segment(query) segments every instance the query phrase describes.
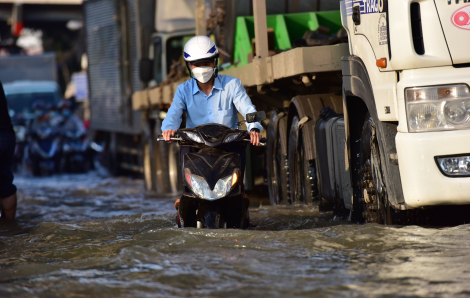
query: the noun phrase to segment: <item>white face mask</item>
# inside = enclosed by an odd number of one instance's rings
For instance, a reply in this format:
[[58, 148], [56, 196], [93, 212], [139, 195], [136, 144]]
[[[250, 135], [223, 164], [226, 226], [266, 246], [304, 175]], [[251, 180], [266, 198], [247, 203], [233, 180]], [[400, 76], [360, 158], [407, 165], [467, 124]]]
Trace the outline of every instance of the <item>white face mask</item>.
[[193, 73], [196, 80], [202, 83], [206, 83], [212, 78], [215, 69], [207, 66], [200, 66], [202, 67], [197, 67], [193, 69], [192, 68], [192, 73]]

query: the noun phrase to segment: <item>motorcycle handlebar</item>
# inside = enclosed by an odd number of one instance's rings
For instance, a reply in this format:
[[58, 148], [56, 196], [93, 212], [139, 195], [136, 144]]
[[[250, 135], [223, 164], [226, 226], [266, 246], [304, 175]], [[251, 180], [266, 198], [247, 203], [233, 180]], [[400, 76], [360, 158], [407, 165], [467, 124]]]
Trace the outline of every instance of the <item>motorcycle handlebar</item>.
[[[267, 139], [265, 138], [261, 138], [260, 141], [259, 146], [266, 146]], [[170, 138], [171, 141], [182, 141], [183, 139], [177, 135], [173, 136], [175, 137]], [[158, 135], [157, 137], [157, 141], [165, 141], [163, 135]], [[244, 141], [250, 142], [250, 139], [245, 139]]]
[[[262, 138], [261, 140], [260, 138], [259, 146], [266, 146], [266, 140], [267, 142], [266, 138]], [[250, 139], [244, 139], [244, 141], [248, 142], [252, 142], [251, 141]]]
[[[170, 138], [170, 140], [175, 141], [182, 141], [183, 139], [177, 135], [174, 135], [176, 136]], [[158, 135], [157, 137], [157, 141], [165, 141], [164, 137], [162, 136], [164, 135]]]

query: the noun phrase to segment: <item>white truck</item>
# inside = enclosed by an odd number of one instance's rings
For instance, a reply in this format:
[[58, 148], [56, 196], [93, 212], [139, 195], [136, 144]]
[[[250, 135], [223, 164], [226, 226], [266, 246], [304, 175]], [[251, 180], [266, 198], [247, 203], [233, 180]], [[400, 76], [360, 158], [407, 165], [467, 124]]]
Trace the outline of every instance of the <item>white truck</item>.
[[[470, 205], [470, 52], [470, 7], [465, 0], [339, 0], [342, 27], [347, 31], [348, 43], [309, 47], [302, 46], [272, 54], [269, 50], [265, 0], [253, 0], [255, 53], [251, 63], [229, 69], [223, 73], [239, 78], [258, 109], [271, 109], [266, 157], [270, 200], [272, 204], [311, 203], [319, 199], [322, 210], [334, 209], [337, 213], [349, 215], [350, 220], [385, 223], [420, 223], [419, 209], [446, 205]], [[134, 108], [142, 110], [152, 110], [159, 101], [171, 102], [172, 93], [156, 89], [134, 95]], [[285, 23], [296, 18], [291, 15], [284, 15]], [[315, 18], [319, 20], [324, 17], [319, 13]], [[297, 23], [305, 21], [297, 17]]]
[[[351, 1], [343, 0], [341, 4], [342, 22], [349, 35], [349, 55], [342, 58], [343, 90], [343, 100], [345, 107], [345, 121], [349, 147], [349, 161], [355, 198], [362, 198], [366, 204], [372, 205], [376, 199], [376, 220], [389, 223], [400, 221], [400, 213], [391, 210], [404, 210], [437, 205], [465, 205], [470, 203], [470, 89], [470, 53], [466, 50], [470, 45], [470, 6], [464, 1], [443, 1], [439, 0]], [[370, 115], [370, 122], [360, 126], [365, 114]], [[365, 143], [364, 133], [371, 134], [372, 140]], [[366, 218], [374, 213], [366, 211]]]

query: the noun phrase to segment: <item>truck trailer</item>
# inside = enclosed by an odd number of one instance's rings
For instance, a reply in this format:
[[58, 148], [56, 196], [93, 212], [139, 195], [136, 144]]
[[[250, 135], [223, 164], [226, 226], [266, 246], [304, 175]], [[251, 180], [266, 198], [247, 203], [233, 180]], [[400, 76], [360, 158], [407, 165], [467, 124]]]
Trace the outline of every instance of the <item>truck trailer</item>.
[[[194, 36], [194, 0], [175, 0], [173, 10], [161, 6], [164, 1], [148, 0], [86, 0], [84, 4], [85, 27], [89, 65], [88, 69], [90, 98], [90, 129], [94, 132], [95, 140], [104, 144], [103, 164], [115, 175], [125, 174], [140, 177], [145, 177], [146, 187], [162, 195], [175, 195], [181, 190], [175, 157], [179, 151], [176, 145], [158, 144], [153, 141], [158, 132], [158, 112], [136, 110], [132, 109], [132, 94], [166, 80], [175, 53], [182, 50], [181, 46], [184, 36]], [[151, 73], [152, 79], [141, 80], [141, 73], [146, 71]]]

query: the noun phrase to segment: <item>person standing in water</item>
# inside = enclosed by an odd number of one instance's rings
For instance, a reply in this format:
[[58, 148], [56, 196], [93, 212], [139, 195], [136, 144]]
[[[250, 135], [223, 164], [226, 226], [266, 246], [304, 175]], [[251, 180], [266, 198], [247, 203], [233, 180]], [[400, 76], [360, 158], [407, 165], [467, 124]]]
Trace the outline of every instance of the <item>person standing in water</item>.
[[11, 222], [15, 219], [17, 203], [16, 187], [13, 183], [12, 163], [13, 164], [16, 139], [10, 117], [5, 94], [3, 87], [0, 81], [0, 197], [1, 205], [0, 203], [1, 213], [0, 222]]

